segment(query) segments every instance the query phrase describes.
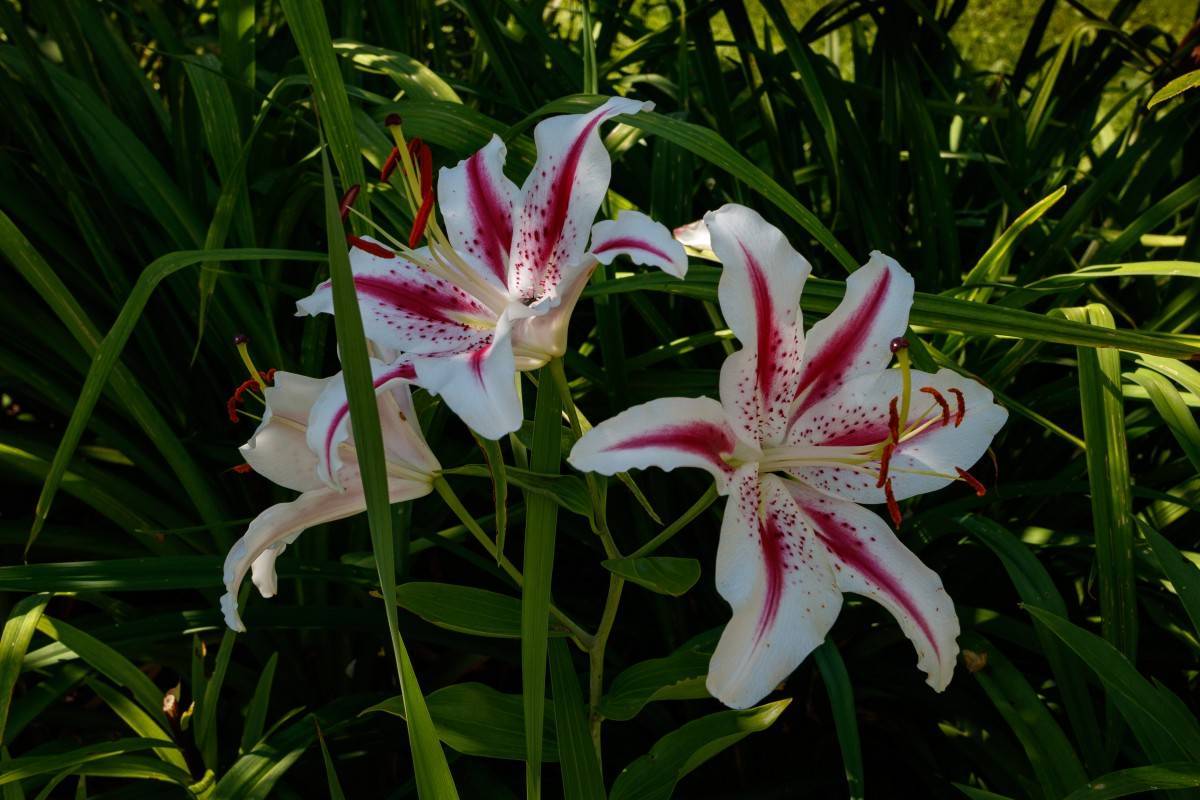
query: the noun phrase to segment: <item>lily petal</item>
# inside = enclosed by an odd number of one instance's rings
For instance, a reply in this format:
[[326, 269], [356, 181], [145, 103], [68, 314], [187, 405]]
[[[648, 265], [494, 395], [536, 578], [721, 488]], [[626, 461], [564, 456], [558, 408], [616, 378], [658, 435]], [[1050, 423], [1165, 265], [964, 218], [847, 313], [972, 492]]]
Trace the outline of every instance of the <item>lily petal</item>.
[[480, 150], [454, 167], [441, 169], [438, 184], [438, 197], [450, 244], [478, 271], [479, 276], [501, 292], [507, 292], [509, 251], [513, 232], [513, 210], [518, 189], [503, 173], [506, 151], [503, 140], [494, 134], [492, 139]]
[[678, 227], [673, 230], [673, 237], [683, 245], [698, 251], [711, 253], [712, 249], [711, 236], [703, 218]]
[[615, 220], [603, 220], [592, 227], [590, 253], [602, 264], [608, 265], [617, 255], [627, 255], [636, 263], [657, 267], [677, 278], [686, 277], [687, 259], [683, 246], [673, 238], [668, 229], [645, 214], [634, 210], [622, 210]]
[[538, 158], [522, 188], [521, 206], [517, 215], [510, 258], [509, 289], [524, 301], [536, 299], [557, 286], [565, 268], [581, 261], [584, 255], [587, 233], [607, 190], [611, 175], [611, 160], [598, 135], [600, 123], [620, 114], [632, 114], [652, 108], [652, 104], [614, 97], [588, 114], [562, 115], [549, 118], [537, 124], [534, 134]]
[[894, 260], [875, 250], [868, 262], [847, 278], [845, 297], [830, 315], [814, 324], [808, 334], [805, 360], [796, 389], [796, 406], [791, 413], [793, 419], [835, 392], [842, 383], [857, 376], [885, 369], [892, 358], [890, 343], [905, 332], [914, 292], [913, 278]]
[[578, 440], [567, 459], [577, 470], [610, 475], [632, 468], [644, 469], [653, 466], [669, 471], [679, 467], [701, 468], [712, 474], [721, 493], [725, 492], [733, 470], [727, 461], [739, 447], [720, 404], [710, 398], [661, 398], [628, 409], [594, 427]]
[[466, 351], [420, 356], [413, 359], [417, 383], [432, 394], [441, 396], [449, 408], [480, 436], [494, 440], [520, 428], [523, 412], [515, 384], [516, 368], [511, 338], [512, 328], [507, 314], [502, 314], [491, 340]]
[[[245, 627], [238, 613], [237, 594], [247, 572], [254, 566], [254, 580], [265, 598], [274, 595], [277, 582], [274, 570], [274, 559], [307, 528], [352, 516], [366, 509], [361, 482], [356, 474], [346, 477], [349, 488], [343, 492], [325, 487], [305, 492], [291, 502], [276, 504], [263, 511], [250, 524], [245, 533], [232, 547], [225, 560], [223, 580], [226, 591], [219, 601], [226, 623], [232, 630], [243, 632]], [[412, 481], [389, 479], [389, 495], [392, 503], [413, 499], [431, 492], [431, 484]]]
[[[911, 371], [912, 391], [908, 419], [901, 426], [908, 431], [891, 457], [888, 471], [897, 500], [941, 489], [955, 480], [957, 468], [968, 469], [980, 459], [1007, 418], [1007, 410], [995, 403], [991, 392], [977, 382], [946, 368], [935, 374]], [[788, 441], [817, 445], [813, 457], [820, 459], [820, 446], [841, 448], [873, 445], [888, 438], [890, 398], [901, 396], [902, 374], [894, 369], [849, 380], [832, 396], [810, 408], [793, 426]], [[787, 472], [808, 485], [839, 498], [859, 503], [882, 503], [886, 500], [884, 489], [876, 485], [879, 462], [875, 460], [853, 468], [830, 462], [792, 468]], [[949, 406], [945, 415], [932, 394], [921, 389], [935, 389]], [[961, 396], [962, 417], [958, 415]]]
[[772, 444], [783, 440], [804, 350], [799, 301], [803, 286], [811, 270], [809, 263], [790, 246], [783, 234], [754, 211], [741, 205], [729, 204], [705, 216], [714, 251], [724, 266], [717, 293], [723, 314], [744, 348], [727, 359], [721, 371], [721, 399], [741, 436], [756, 444]]
[[[410, 423], [399, 419], [400, 409], [392, 392], [400, 392], [406, 398], [408, 390], [405, 383], [416, 378], [412, 362], [404, 358], [389, 365], [371, 358], [373, 385], [377, 395], [377, 405], [384, 434], [385, 449], [389, 461], [412, 467], [417, 471], [431, 472], [437, 469], [437, 463], [418, 432], [414, 431]], [[317, 459], [317, 478], [330, 486], [339, 490], [342, 486], [341, 474], [343, 467], [340, 446], [351, 436], [349, 404], [342, 372], [327, 380], [324, 389], [312, 407], [307, 423], [306, 444]]]
[[732, 708], [746, 708], [758, 702], [786, 678], [824, 639], [840, 611], [842, 600], [822, 547], [816, 544], [793, 500], [780, 479], [767, 475], [760, 482], [756, 463], [739, 468], [732, 481], [721, 530], [716, 567], [717, 590], [732, 605], [733, 616], [725, 628], [710, 663], [706, 686], [712, 695]]
[[919, 668], [927, 674], [927, 683], [937, 691], [943, 691], [951, 679], [958, 651], [957, 638], [961, 629], [952, 603], [939, 577], [902, 544], [882, 518], [856, 504], [831, 498], [794, 482], [787, 482], [788, 489], [827, 552], [838, 589], [869, 597], [884, 606], [895, 618], [917, 651]]
[[316, 473], [317, 461], [315, 454], [308, 449], [304, 430], [313, 404], [328, 383], [328, 379], [315, 379], [293, 373], [275, 372], [273, 384], [265, 389], [264, 396], [266, 407], [261, 422], [253, 435], [239, 450], [246, 463], [255, 471], [277, 484], [296, 491], [306, 491], [320, 487], [322, 483]]
[[[489, 327], [495, 323], [496, 315], [486, 305], [459, 287], [434, 275], [398, 254], [391, 258], [383, 258], [354, 247], [350, 253], [351, 266], [365, 333], [369, 339], [383, 347], [415, 354], [466, 350], [478, 346], [490, 337]], [[333, 313], [331, 281], [325, 281], [308, 297], [297, 302], [298, 314]], [[427, 248], [415, 251], [419, 258], [432, 259]]]

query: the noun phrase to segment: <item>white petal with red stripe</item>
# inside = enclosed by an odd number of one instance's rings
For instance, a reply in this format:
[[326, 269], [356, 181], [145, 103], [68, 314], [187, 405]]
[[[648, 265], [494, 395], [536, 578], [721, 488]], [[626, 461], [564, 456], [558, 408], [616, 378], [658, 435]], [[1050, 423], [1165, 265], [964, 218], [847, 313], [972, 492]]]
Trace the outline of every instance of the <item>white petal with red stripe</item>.
[[774, 476], [764, 476], [760, 482], [756, 464], [741, 466], [733, 478], [721, 529], [716, 568], [717, 590], [734, 609], [711, 660], [707, 680], [708, 692], [732, 708], [750, 707], [775, 689], [824, 639], [843, 605], [823, 549], [816, 545], [783, 482]]
[[515, 383], [517, 375], [511, 338], [511, 325], [506, 314], [501, 316], [493, 337], [489, 342], [464, 352], [418, 356], [413, 359], [417, 384], [433, 394], [441, 396], [448, 407], [479, 435], [489, 439], [498, 439], [520, 427], [523, 413]]
[[[956, 478], [957, 468], [968, 469], [982, 457], [1007, 418], [1007, 411], [995, 403], [991, 392], [977, 382], [945, 368], [934, 375], [913, 370], [909, 412], [901, 427], [905, 432], [890, 459], [888, 471], [897, 500], [944, 488]], [[894, 368], [875, 375], [863, 375], [844, 384], [837, 393], [808, 410], [793, 427], [788, 441], [799, 444], [814, 445], [812, 458], [821, 459], [820, 447], [837, 448], [836, 456], [844, 457], [846, 448], [869, 449], [888, 438], [890, 399], [899, 397], [902, 390], [902, 373]], [[799, 480], [822, 491], [847, 500], [864, 503], [885, 503], [884, 489], [876, 485], [879, 465], [877, 458], [854, 467], [835, 463], [831, 461], [789, 468], [788, 472]]]
[[781, 441], [784, 436], [804, 350], [804, 340], [798, 304], [805, 280], [811, 271], [809, 263], [791, 247], [781, 232], [748, 207], [730, 204], [705, 216], [713, 247], [724, 268], [717, 292], [723, 314], [744, 348], [728, 360], [721, 375], [721, 397], [727, 411], [746, 440], [767, 445]]
[[807, 519], [818, 540], [826, 549], [838, 589], [871, 598], [885, 607], [895, 618], [917, 651], [918, 667], [927, 674], [927, 684], [941, 692], [951, 680], [958, 652], [957, 637], [961, 629], [953, 605], [938, 575], [919, 560], [895, 535], [885, 521], [870, 511], [856, 504], [836, 499], [790, 482], [788, 486], [800, 510]]
[[[342, 473], [344, 465], [341, 448], [351, 435], [351, 418], [343, 374], [339, 373], [328, 380], [324, 389], [313, 406], [307, 422], [306, 440], [309, 448], [317, 457], [317, 475], [321, 481], [335, 488], [341, 488], [344, 484]], [[389, 365], [371, 358], [372, 377], [377, 397], [376, 407], [385, 431], [385, 447], [389, 444], [389, 461], [411, 466], [421, 471], [430, 472], [437, 467], [428, 467], [428, 448], [419, 449], [415, 447], [411, 436], [402, 436], [393, 423], [398, 419], [399, 406], [389, 390], [399, 382], [410, 381], [416, 376], [410, 361], [402, 360]], [[418, 432], [416, 439], [424, 445]], [[353, 460], [350, 466], [356, 470]]]
[[653, 105], [615, 96], [588, 114], [554, 116], [540, 122], [534, 132], [538, 158], [522, 188], [510, 257], [509, 289], [525, 301], [537, 299], [558, 284], [566, 268], [583, 260], [589, 230], [607, 190], [611, 175], [611, 159], [598, 134], [599, 125], [612, 117], [647, 110]]
[[842, 383], [854, 377], [885, 369], [892, 358], [890, 346], [893, 339], [902, 336], [906, 328], [914, 291], [914, 280], [896, 261], [877, 252], [872, 252], [869, 262], [847, 277], [845, 297], [828, 317], [816, 322], [808, 333], [804, 365], [799, 380], [796, 405], [791, 414], [794, 418], [835, 392]]
[[[423, 353], [457, 351], [475, 347], [490, 337], [497, 315], [483, 303], [459, 287], [428, 272], [420, 266], [398, 255], [391, 258], [383, 258], [355, 247], [350, 250], [351, 266], [365, 333], [369, 339], [383, 347], [411, 353]], [[299, 315], [333, 314], [331, 282], [326, 280], [308, 297], [297, 303]], [[416, 251], [418, 258], [430, 259], [428, 248]]]
[[602, 264], [608, 265], [617, 255], [626, 255], [636, 263], [657, 267], [677, 278], [686, 277], [687, 259], [683, 246], [673, 238], [670, 231], [663, 225], [641, 212], [630, 210], [622, 210], [615, 220], [603, 220], [592, 227], [590, 253]]
[[683, 467], [702, 468], [714, 476], [719, 492], [724, 493], [733, 470], [727, 460], [733, 455], [745, 456], [727, 422], [721, 404], [709, 398], [660, 398], [631, 408], [599, 424], [578, 440], [567, 459], [578, 470], [610, 475], [633, 468], [644, 469], [652, 466], [667, 470]]
[[308, 448], [305, 431], [310, 410], [330, 379], [316, 379], [281, 371], [275, 373], [273, 384], [265, 389], [264, 396], [266, 407], [260, 424], [253, 435], [239, 450], [247, 464], [256, 472], [277, 484], [298, 491], [307, 491], [324, 485], [317, 474], [317, 456]]
[[[349, 488], [343, 492], [324, 487], [305, 492], [291, 502], [276, 504], [263, 511], [251, 522], [244, 535], [233, 545], [225, 560], [223, 579], [226, 592], [219, 600], [227, 626], [236, 631], [244, 631], [245, 627], [238, 613], [237, 595], [245, 574], [253, 568], [253, 578], [264, 597], [274, 596], [277, 582], [274, 566], [276, 557], [307, 528], [355, 515], [365, 510], [365, 501], [357, 471], [344, 475]], [[389, 494], [391, 503], [414, 499], [429, 493], [432, 487], [429, 483], [389, 479]]]
[[519, 190], [503, 173], [506, 149], [502, 139], [494, 134], [492, 139], [480, 150], [454, 167], [440, 169], [438, 184], [438, 198], [448, 237], [453, 246], [478, 272], [481, 278], [501, 292], [506, 292], [508, 285], [508, 263], [513, 231], [513, 209]]
[[673, 232], [674, 238], [683, 245], [698, 251], [711, 253], [712, 249], [711, 236], [703, 218], [675, 228]]

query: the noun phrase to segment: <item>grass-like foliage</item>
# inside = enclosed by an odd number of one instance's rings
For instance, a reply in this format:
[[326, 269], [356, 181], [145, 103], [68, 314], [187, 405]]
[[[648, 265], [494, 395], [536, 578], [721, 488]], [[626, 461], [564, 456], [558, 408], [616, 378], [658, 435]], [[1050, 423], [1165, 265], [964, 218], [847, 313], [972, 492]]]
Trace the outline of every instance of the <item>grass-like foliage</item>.
[[[1016, 797], [1189, 796], [1200, 783], [1200, 555], [1200, 370], [1200, 130], [1200, 44], [1187, 2], [1031, 3], [1009, 57], [997, 68], [967, 46], [989, 23], [990, 3], [846, 0], [801, 9], [787, 0], [528, 2], [521, 0], [192, 0], [0, 0], [0, 390], [0, 621], [0, 798], [511, 798]], [[257, 512], [294, 494], [235, 468], [261, 408], [248, 400], [230, 420], [225, 401], [246, 374], [232, 339], [246, 333], [257, 366], [325, 377], [344, 365], [351, 407], [373, 409], [361, 322], [348, 317], [294, 317], [295, 302], [332, 274], [336, 302], [353, 309], [336, 200], [352, 184], [367, 184], [347, 225], [408, 235], [413, 215], [401, 192], [376, 178], [393, 145], [383, 122], [393, 113], [432, 149], [434, 166], [453, 165], [500, 134], [518, 185], [534, 161], [533, 125], [547, 115], [593, 109], [599, 95], [625, 95], [657, 104], [604, 130], [614, 167], [603, 216], [635, 208], [674, 228], [732, 200], [751, 206], [784, 231], [815, 267], [801, 302], [807, 326], [834, 309], [848, 275], [876, 248], [896, 258], [917, 280], [909, 337], [917, 368], [950, 368], [987, 384], [1010, 417], [975, 474], [990, 487], [983, 498], [961, 485], [902, 503], [901, 539], [943, 578], [963, 628], [958, 672], [944, 694], [926, 687], [902, 632], [879, 606], [850, 596], [827, 641], [762, 706], [731, 712], [706, 695], [707, 660], [730, 611], [712, 585], [721, 506], [702, 472], [645, 470], [615, 480], [575, 473], [561, 458], [581, 431], [635, 404], [663, 396], [716, 396], [719, 365], [735, 346], [717, 305], [718, 266], [695, 258], [684, 281], [618, 261], [596, 271], [572, 320], [567, 355], [521, 377], [526, 426], [497, 445], [478, 440], [438, 399], [416, 391], [419, 422], [444, 468], [428, 497], [388, 507], [378, 433], [356, 425], [369, 514], [309, 530], [279, 559], [279, 597], [242, 596], [248, 634], [226, 631], [219, 608], [224, 554]]]

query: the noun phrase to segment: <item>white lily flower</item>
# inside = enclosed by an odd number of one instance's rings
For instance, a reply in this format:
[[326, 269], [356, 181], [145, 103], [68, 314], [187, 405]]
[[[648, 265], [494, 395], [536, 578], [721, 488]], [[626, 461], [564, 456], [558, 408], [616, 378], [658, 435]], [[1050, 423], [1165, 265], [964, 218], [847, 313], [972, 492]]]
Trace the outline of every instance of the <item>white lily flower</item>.
[[[503, 173], [506, 148], [498, 135], [470, 158], [440, 172], [437, 190], [446, 230], [444, 237], [431, 227], [430, 246], [398, 253], [365, 236], [349, 253], [366, 335], [382, 351], [401, 352], [411, 358], [417, 384], [443, 398], [449, 407], [480, 435], [494, 440], [520, 427], [522, 412], [515, 384], [515, 372], [535, 369], [565, 352], [568, 319], [594, 268], [622, 254], [682, 278], [688, 265], [684, 251], [667, 228], [637, 211], [622, 211], [615, 219], [592, 224], [607, 191], [612, 162], [597, 133], [601, 124], [615, 116], [649, 109], [653, 104], [612, 97], [591, 113], [549, 117], [536, 126], [537, 161], [520, 190]], [[333, 313], [331, 286], [327, 281], [297, 305], [301, 314]]]
[[908, 369], [906, 351], [900, 350], [901, 369], [887, 369], [895, 348], [901, 348], [914, 289], [912, 277], [890, 258], [878, 253], [848, 278], [845, 299], [804, 337], [798, 301], [810, 267], [777, 229], [747, 207], [727, 205], [684, 231], [691, 245], [710, 245], [724, 266], [718, 296], [726, 320], [744, 347], [727, 358], [720, 375], [720, 400], [665, 398], [642, 404], [596, 426], [576, 444], [568, 460], [578, 469], [610, 475], [634, 467], [697, 467], [711, 472], [721, 494], [728, 494], [716, 564], [716, 586], [734, 611], [712, 658], [706, 686], [714, 697], [735, 708], [751, 707], [791, 673], [825, 637], [839, 613], [844, 591], [870, 597], [888, 609], [912, 642], [929, 685], [940, 692], [952, 679], [960, 624], [940, 578], [903, 545], [883, 519], [858, 504], [886, 502], [898, 525], [896, 500], [939, 489], [958, 479], [983, 489], [965, 470], [981, 457], [1008, 416], [985, 387], [948, 369], [931, 374]]
[[[246, 630], [237, 609], [237, 593], [248, 571], [263, 597], [273, 597], [277, 587], [275, 559], [307, 528], [362, 513], [367, 507], [351, 438], [349, 406], [341, 373], [321, 380], [285, 372], [275, 372], [273, 385], [264, 389], [266, 408], [256, 432], [239, 450], [250, 468], [281, 486], [301, 492], [295, 500], [270, 506], [256, 517], [225, 558], [223, 579], [226, 591], [220, 601], [226, 624], [235, 631]], [[408, 384], [414, 374], [410, 363], [401, 360], [388, 365], [372, 358], [371, 363], [386, 455], [389, 497], [393, 503], [428, 495], [440, 466], [419, 430]]]

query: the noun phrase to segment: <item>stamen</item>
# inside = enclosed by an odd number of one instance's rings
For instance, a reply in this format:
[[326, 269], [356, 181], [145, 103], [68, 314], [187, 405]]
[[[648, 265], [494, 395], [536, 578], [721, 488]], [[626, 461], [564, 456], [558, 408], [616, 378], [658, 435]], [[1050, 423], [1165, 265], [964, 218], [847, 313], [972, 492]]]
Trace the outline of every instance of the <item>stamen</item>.
[[943, 427], [950, 423], [950, 410], [949, 405], [945, 398], [936, 388], [930, 387], [921, 387], [920, 391], [931, 395], [940, 407], [942, 419], [941, 423]]
[[241, 383], [226, 402], [226, 408], [230, 421], [235, 423], [239, 421], [239, 407], [244, 401], [244, 394], [251, 389], [265, 387], [265, 382], [273, 377], [274, 369], [267, 373], [262, 373], [257, 377], [249, 379]]
[[380, 181], [387, 182], [397, 165], [399, 158], [399, 148], [393, 147], [381, 170], [380, 177]]
[[893, 397], [889, 404], [889, 430], [892, 443], [898, 443], [900, 439], [900, 417], [897, 409], [898, 397]]
[[960, 426], [963, 421], [965, 414], [965, 399], [963, 394], [958, 388], [950, 388], [949, 391], [955, 395], [957, 407], [954, 424], [955, 427]]
[[249, 473], [253, 471], [252, 467], [247, 463], [244, 463], [233, 466], [232, 471], [239, 474], [245, 474]]
[[[902, 337], [897, 337], [891, 341], [890, 346], [891, 352], [896, 355], [902, 375], [902, 390], [899, 416], [902, 423], [907, 425], [911, 396], [911, 373], [908, 340]], [[899, 441], [898, 437], [894, 437], [895, 441]]]
[[408, 144], [408, 154], [418, 164], [420, 183], [420, 189], [422, 198], [432, 190], [432, 156], [430, 148], [419, 138], [414, 138]]
[[396, 254], [392, 251], [380, 245], [350, 234], [345, 240], [350, 245], [380, 258], [388, 259], [395, 258]]
[[233, 340], [234, 345], [238, 352], [241, 359], [253, 381], [258, 384], [260, 389], [264, 389], [266, 385], [262, 379], [260, 371], [256, 368], [248, 351], [248, 337], [244, 334], [238, 333]]
[[348, 216], [350, 208], [355, 202], [360, 191], [360, 185], [355, 184], [348, 189], [341, 199], [339, 205], [339, 210], [340, 218], [344, 224]]
[[902, 521], [902, 516], [897, 502], [894, 495], [891, 479], [888, 479], [884, 485], [887, 507], [893, 524], [896, 529], [900, 528]]
[[409, 249], [415, 249], [422, 237], [428, 224], [433, 206], [433, 192], [428, 192], [423, 198], [422, 203], [414, 220], [413, 228], [410, 234], [408, 245]]
[[890, 463], [895, 447], [895, 443], [888, 443], [884, 448], [880, 459], [879, 476], [876, 484], [876, 488], [880, 488], [889, 482], [888, 474]]
[[902, 350], [907, 349], [910, 345], [907, 339], [900, 337], [892, 339], [889, 346], [892, 354], [897, 354]]
[[957, 473], [960, 479], [973, 488], [978, 497], [982, 497], [986, 495], [986, 488], [982, 482], [965, 470], [959, 467], [955, 467]]
[[385, 120], [385, 126], [390, 128], [395, 127], [400, 127], [402, 124], [402, 117], [397, 113], [390, 113]]

